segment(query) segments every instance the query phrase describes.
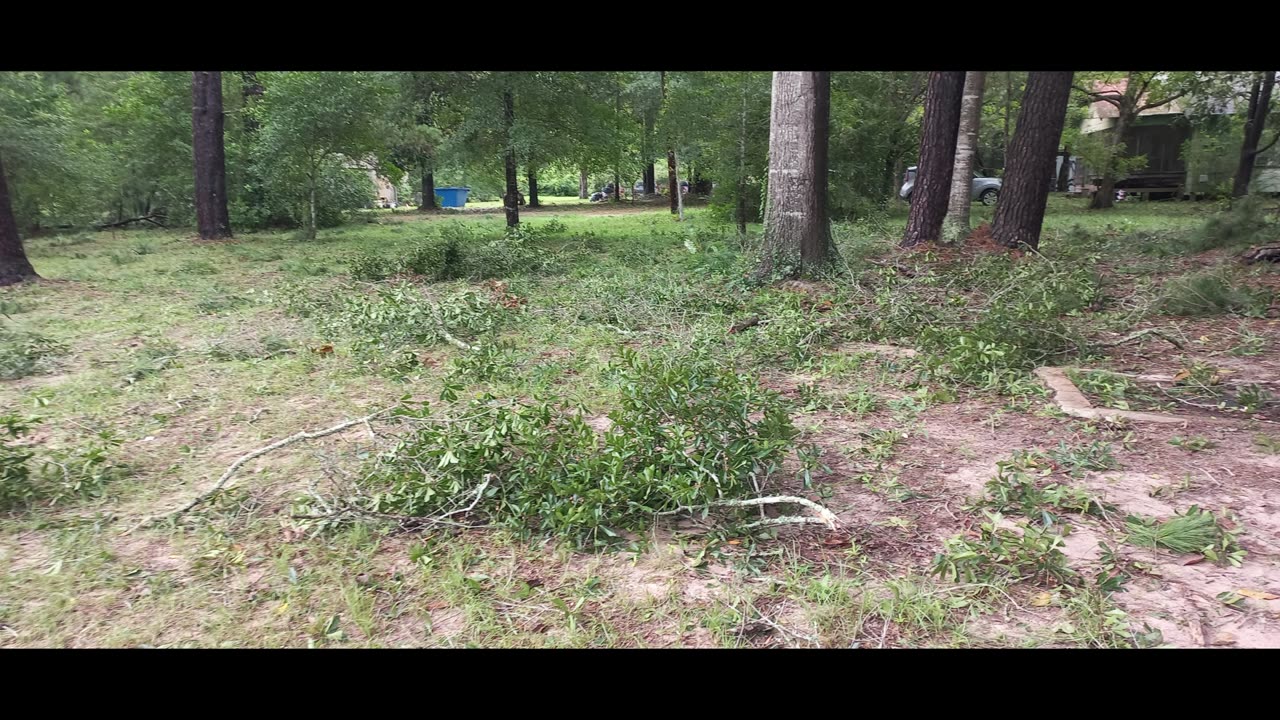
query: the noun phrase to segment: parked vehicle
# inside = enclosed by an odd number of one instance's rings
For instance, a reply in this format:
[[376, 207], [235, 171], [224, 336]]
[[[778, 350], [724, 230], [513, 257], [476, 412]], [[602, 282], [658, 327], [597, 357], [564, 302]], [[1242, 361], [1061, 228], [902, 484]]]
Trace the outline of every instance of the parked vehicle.
[[[998, 178], [979, 176], [975, 171], [971, 189], [971, 199], [976, 200], [987, 206], [991, 206], [996, 203], [1002, 186], [1002, 181]], [[907, 168], [899, 195], [903, 199], [910, 202], [918, 168], [915, 166]]]

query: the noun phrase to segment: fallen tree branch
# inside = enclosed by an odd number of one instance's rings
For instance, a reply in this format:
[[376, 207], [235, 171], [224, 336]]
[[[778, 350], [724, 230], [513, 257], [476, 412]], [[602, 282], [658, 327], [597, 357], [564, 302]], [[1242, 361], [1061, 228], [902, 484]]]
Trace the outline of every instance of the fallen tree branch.
[[474, 509], [483, 498], [485, 492], [493, 479], [492, 473], [486, 473], [483, 482], [477, 487], [473, 501], [465, 508], [457, 509], [434, 518], [427, 519], [435, 522], [451, 516], [464, 513], [468, 513]]
[[146, 215], [126, 219], [111, 223], [100, 224], [93, 227], [97, 229], [107, 229], [126, 225], [138, 222], [147, 221], [157, 225], [156, 219], [165, 220], [166, 216], [162, 214], [151, 213]]
[[460, 340], [451, 334], [445, 329], [441, 323], [438, 329], [442, 337], [451, 344], [465, 351], [473, 351], [475, 347]]
[[1112, 347], [1127, 343], [1150, 335], [1158, 337], [1168, 342], [1179, 349], [1184, 349], [1184, 345], [1179, 341], [1170, 337], [1159, 330], [1154, 328], [1148, 328], [1131, 333], [1117, 340], [1098, 344], [1102, 347]]
[[685, 506], [656, 514], [661, 515], [672, 515], [697, 511], [710, 507], [746, 507], [779, 504], [798, 504], [811, 510], [819, 517], [784, 517], [767, 519], [750, 524], [746, 528], [769, 525], [796, 524], [820, 524], [832, 530], [838, 529], [839, 521], [835, 514], [826, 508], [803, 497], [791, 496], [769, 496], [737, 500], [723, 500], [713, 501], [704, 506]]
[[763, 319], [758, 315], [754, 315], [746, 319], [732, 325], [729, 331], [729, 334], [734, 334], [739, 333], [747, 329], [759, 325]]
[[320, 431], [312, 432], [303, 431], [243, 455], [228, 467], [211, 489], [198, 495], [181, 508], [158, 517], [150, 516], [128, 530], [123, 534], [128, 534], [157, 520], [180, 516], [208, 499], [221, 490], [230, 479], [242, 466], [252, 460], [279, 449], [301, 441], [319, 438], [334, 434], [363, 423], [394, 410], [399, 405], [395, 405], [356, 419], [348, 420]]

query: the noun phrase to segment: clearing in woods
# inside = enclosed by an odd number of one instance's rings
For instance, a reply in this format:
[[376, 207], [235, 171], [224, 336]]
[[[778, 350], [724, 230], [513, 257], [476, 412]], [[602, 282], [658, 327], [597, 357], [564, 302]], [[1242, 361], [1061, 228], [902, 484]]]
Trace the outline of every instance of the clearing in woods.
[[[835, 226], [841, 267], [828, 281], [750, 287], [735, 232], [696, 207], [681, 225], [662, 207], [614, 214], [566, 204], [525, 213], [521, 234], [504, 239], [501, 215], [431, 216], [378, 212], [305, 243], [287, 234], [247, 233], [222, 244], [195, 243], [181, 233], [147, 230], [34, 239], [28, 247], [43, 281], [2, 291], [6, 340], [0, 405], [43, 419], [19, 441], [38, 452], [128, 471], [98, 474], [101, 483], [0, 519], [0, 646], [642, 646], [647, 647], [1280, 646], [1280, 356], [1276, 268], [1239, 265], [1231, 248], [1198, 244], [1211, 206], [1128, 202], [1106, 215], [1054, 198], [1040, 256], [1011, 258], [982, 246], [900, 253], [901, 216]], [[505, 529], [395, 523], [366, 515], [319, 519], [372, 458], [393, 445], [404, 426], [377, 420], [282, 448], [245, 464], [222, 491], [183, 516], [136, 527], [205, 493], [237, 457], [303, 430], [317, 431], [413, 396], [443, 415], [485, 390], [500, 399], [553, 396], [585, 405], [591, 427], [604, 434], [624, 388], [613, 361], [622, 352], [678, 354], [694, 346], [780, 395], [797, 433], [794, 451], [763, 477], [763, 492], [804, 496], [836, 513], [838, 530], [816, 524], [746, 527], [763, 516], [805, 514], [797, 506], [665, 517], [597, 552]], [[1168, 414], [1175, 423], [1076, 418], [1063, 412], [1032, 372], [1042, 365], [1061, 366], [1093, 406]], [[451, 333], [436, 334], [431, 299], [465, 291], [493, 300], [491, 316], [471, 325], [462, 305]], [[427, 238], [460, 242], [465, 263], [454, 275], [405, 262]], [[454, 520], [489, 518], [488, 495]]]

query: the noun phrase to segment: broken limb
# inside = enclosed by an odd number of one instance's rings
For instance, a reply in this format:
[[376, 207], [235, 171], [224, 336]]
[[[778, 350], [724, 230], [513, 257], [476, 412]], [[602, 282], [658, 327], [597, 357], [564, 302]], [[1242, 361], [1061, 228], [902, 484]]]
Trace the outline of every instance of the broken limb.
[[1154, 328], [1147, 328], [1149, 329], [1139, 330], [1114, 341], [1098, 344], [1102, 347], [1113, 347], [1148, 336], [1156, 336], [1168, 342], [1179, 349], [1185, 348], [1181, 342], [1170, 337], [1159, 330]]
[[159, 519], [165, 519], [182, 515], [219, 492], [235, 473], [246, 463], [271, 452], [304, 440], [316, 439], [337, 433], [357, 425], [368, 422], [397, 408], [398, 404], [362, 417], [346, 421], [320, 431], [312, 432], [303, 431], [243, 455], [229, 466], [212, 488], [196, 497], [179, 509], [158, 517], [150, 516], [128, 530], [123, 534], [128, 534], [139, 528], [150, 524]]

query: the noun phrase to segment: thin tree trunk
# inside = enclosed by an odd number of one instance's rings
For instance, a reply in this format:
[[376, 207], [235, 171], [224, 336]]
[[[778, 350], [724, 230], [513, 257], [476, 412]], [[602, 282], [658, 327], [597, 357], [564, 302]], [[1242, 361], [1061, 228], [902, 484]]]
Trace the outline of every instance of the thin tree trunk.
[[[683, 203], [683, 193], [677, 192], [677, 198], [678, 220], [682, 222], [684, 220], [684, 216], [683, 212], [684, 208]], [[676, 177], [677, 183], [677, 187], [679, 186], [678, 179], [678, 173]]]
[[[668, 177], [668, 192], [670, 200], [670, 209], [672, 214], [678, 214], [679, 210], [678, 205], [679, 204], [676, 159], [674, 148], [668, 147], [667, 155]], [[667, 92], [666, 75], [665, 71], [661, 71], [661, 91], [664, 105], [667, 97]]]
[[527, 207], [531, 208], [540, 207], [540, 203], [538, 197], [537, 175], [536, 170], [529, 170], [527, 173], [527, 180], [529, 187], [529, 191]]
[[745, 245], [747, 230], [746, 171], [746, 151], [747, 129], [748, 99], [747, 84], [743, 82], [742, 89], [738, 151], [737, 185], [736, 190], [736, 216], [737, 228], [740, 242]]
[[1064, 145], [1061, 155], [1062, 161], [1058, 171], [1056, 183], [1056, 191], [1064, 193], [1068, 191], [1070, 183], [1070, 167], [1071, 151], [1070, 146]]
[[1117, 107], [1117, 120], [1108, 139], [1108, 152], [1099, 186], [1090, 203], [1090, 209], [1106, 209], [1114, 207], [1117, 176], [1118, 159], [1127, 149], [1133, 125], [1137, 118], [1138, 108], [1141, 101], [1134, 71], [1127, 73], [1125, 90]]
[[981, 118], [982, 102], [986, 73], [982, 71], [969, 71], [966, 76], [962, 97], [960, 119], [947, 214], [944, 225], [944, 238], [949, 241], [959, 240], [968, 234], [971, 222], [970, 217], [972, 184], [977, 138]]
[[245, 110], [242, 114], [243, 124], [246, 133], [252, 134], [258, 130], [259, 124], [253, 114], [247, 111], [252, 98], [263, 95], [264, 89], [258, 79], [255, 71], [245, 71], [241, 73], [242, 85], [242, 96]]
[[583, 167], [580, 168], [579, 187], [579, 199], [588, 199], [590, 194], [589, 191], [589, 180], [587, 168]]
[[434, 176], [433, 169], [429, 166], [423, 170], [421, 187], [422, 189], [422, 199], [418, 209], [421, 212], [434, 212], [438, 210], [436, 199]]
[[1115, 199], [1115, 187], [1117, 180], [1117, 173], [1116, 169], [1118, 156], [1127, 146], [1130, 123], [1130, 118], [1125, 108], [1120, 108], [1116, 123], [1108, 140], [1110, 146], [1104, 166], [1103, 175], [1091, 200], [1089, 209], [1108, 209], [1114, 207]]
[[656, 177], [655, 164], [653, 160], [654, 130], [656, 119], [651, 113], [646, 113], [645, 118], [646, 122], [644, 132], [643, 154], [644, 166], [642, 175], [643, 191], [647, 196], [656, 193]]
[[311, 183], [309, 198], [309, 215], [310, 219], [308, 231], [308, 238], [312, 240], [316, 239], [318, 231], [318, 218], [316, 196], [316, 185], [317, 181], [313, 176]]
[[1073, 75], [1071, 71], [1032, 71], [1028, 76], [1018, 121], [1010, 146], [1002, 193], [997, 206], [992, 228], [992, 236], [997, 242], [1012, 248], [1026, 247], [1037, 249], [1049, 191], [1048, 178], [1052, 177], [1054, 161], [1063, 130]]
[[920, 154], [915, 182], [911, 195], [911, 205], [905, 233], [901, 245], [905, 247], [938, 242], [946, 213], [955, 157], [965, 75], [965, 71], [933, 71], [930, 76], [925, 102]]
[[679, 201], [678, 196], [678, 187], [676, 157], [674, 150], [669, 150], [667, 154], [668, 178], [668, 192], [670, 199], [670, 207], [672, 214], [677, 214]]
[[509, 88], [503, 95], [504, 121], [504, 132], [506, 140], [506, 145], [504, 153], [505, 181], [504, 209], [508, 227], [514, 227], [519, 225], [519, 213], [518, 204], [519, 198], [517, 165], [515, 153], [513, 133], [515, 118], [514, 97], [512, 92]]
[[198, 231], [200, 238], [207, 240], [228, 238], [232, 236], [227, 205], [223, 109], [221, 72], [195, 71], [192, 83], [193, 107], [192, 123], [193, 127], [194, 185]]
[[0, 163], [0, 286], [10, 285], [39, 277], [26, 256], [13, 211], [2, 161]]
[[831, 242], [828, 212], [828, 168], [830, 73], [825, 71], [773, 73], [769, 146], [769, 168], [763, 251], [757, 277], [762, 280], [778, 277], [796, 277], [820, 272], [829, 263]]
[[1265, 71], [1262, 77], [1254, 81], [1251, 91], [1249, 107], [1239, 161], [1233, 184], [1232, 198], [1240, 198], [1248, 194], [1258, 153], [1258, 148], [1268, 113], [1275, 80], [1276, 71]]

